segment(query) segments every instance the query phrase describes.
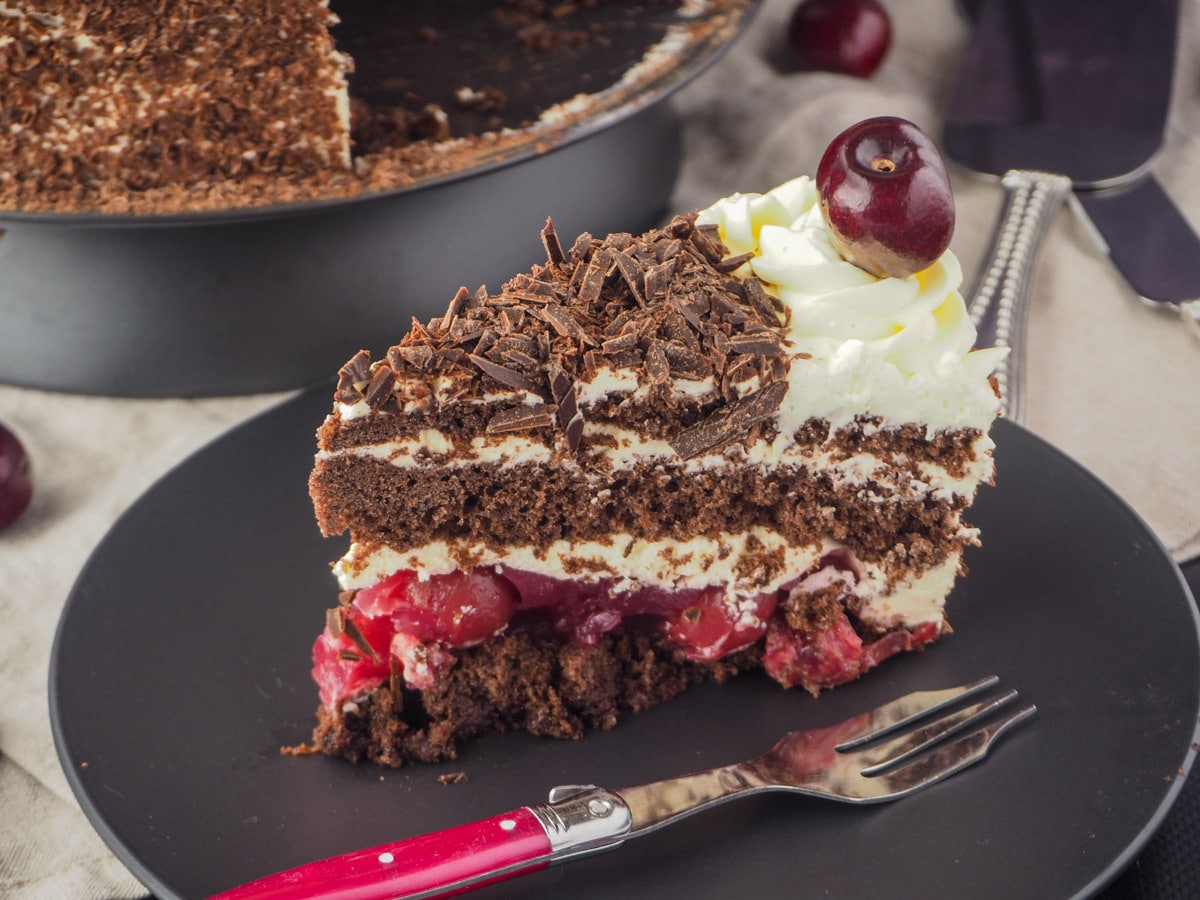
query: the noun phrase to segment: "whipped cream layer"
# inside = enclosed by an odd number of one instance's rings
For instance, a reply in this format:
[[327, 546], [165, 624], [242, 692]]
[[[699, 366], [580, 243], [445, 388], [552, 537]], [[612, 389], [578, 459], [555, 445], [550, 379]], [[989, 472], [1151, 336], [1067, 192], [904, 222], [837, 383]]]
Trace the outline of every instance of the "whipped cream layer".
[[957, 258], [949, 250], [932, 266], [907, 278], [878, 278], [843, 258], [832, 245], [813, 179], [803, 175], [764, 194], [734, 194], [699, 212], [698, 224], [715, 225], [731, 255], [755, 254], [736, 274], [757, 276], [787, 308], [789, 317], [785, 339], [791, 354], [788, 393], [779, 412], [780, 431], [786, 434], [809, 418], [827, 419], [835, 428], [861, 414], [879, 416], [885, 425], [923, 421], [931, 432], [947, 428], [974, 428], [987, 431], [1000, 406], [988, 378], [1007, 349], [971, 350], [977, 336], [959, 289], [963, 277]]
[[[511, 546], [499, 551], [482, 545], [468, 546], [437, 540], [423, 546], [402, 551], [383, 545], [353, 544], [347, 554], [333, 566], [343, 591], [369, 586], [400, 569], [412, 570], [423, 579], [465, 568], [500, 565], [559, 579], [588, 583], [611, 579], [616, 592], [635, 585], [674, 589], [700, 589], [717, 584], [726, 585], [730, 597], [749, 596], [776, 588], [810, 568], [823, 553], [838, 546], [831, 543], [813, 547], [790, 547], [782, 537], [765, 528], [753, 528], [749, 532], [711, 537], [700, 536], [685, 540], [670, 539], [648, 540], [628, 534], [614, 534], [602, 540], [578, 541], [558, 540], [545, 547]], [[768, 572], [761, 561], [770, 554], [775, 559]]]
[[[959, 497], [972, 500], [980, 483], [991, 478], [995, 466], [991, 453], [994, 443], [987, 434], [980, 434], [973, 442], [974, 458], [959, 476], [931, 462], [920, 462], [915, 470], [900, 468], [870, 453], [848, 453], [829, 446], [808, 447], [781, 440], [754, 443], [732, 452], [713, 452], [681, 462], [685, 475], [730, 466], [771, 468], [788, 465], [822, 471], [833, 488], [877, 486], [908, 502], [926, 497], [940, 501]], [[524, 465], [551, 465], [554, 461], [554, 451], [548, 443], [522, 435], [475, 437], [465, 441], [434, 429], [422, 429], [416, 438], [385, 441], [336, 451], [319, 450], [317, 460], [331, 460], [347, 456], [384, 461], [399, 468], [434, 467], [448, 471], [477, 466], [497, 466], [501, 471]], [[632, 430], [605, 423], [586, 422], [582, 453], [599, 464], [582, 468], [604, 481], [609, 473], [632, 470], [636, 465], [679, 462], [678, 454], [666, 440], [645, 437]], [[604, 437], [603, 442], [588, 442], [587, 437]]]
[[[383, 545], [354, 544], [333, 569], [343, 591], [369, 587], [399, 570], [415, 571], [421, 580], [470, 567], [504, 567], [562, 580], [591, 583], [608, 579], [610, 594], [645, 586], [679, 590], [700, 589], [718, 585], [725, 587], [728, 604], [741, 610], [757, 595], [779, 589], [814, 567], [825, 555], [836, 552], [851, 558], [857, 575], [829, 568], [816, 572], [809, 580], [826, 579], [820, 584], [801, 582], [799, 589], [821, 589], [833, 578], [841, 581], [848, 594], [858, 599], [858, 616], [864, 623], [883, 629], [943, 621], [944, 602], [959, 568], [960, 554], [954, 553], [938, 565], [910, 577], [897, 579], [879, 566], [859, 560], [834, 541], [822, 541], [819, 545], [796, 547], [768, 529], [756, 528], [745, 534], [731, 534], [716, 538], [699, 537], [684, 541], [669, 539], [650, 541], [619, 533], [604, 541], [556, 542], [546, 548], [510, 547], [500, 553], [482, 546], [462, 548], [438, 541], [402, 552]], [[761, 561], [772, 555], [769, 570]], [[963, 532], [968, 541], [974, 532]]]

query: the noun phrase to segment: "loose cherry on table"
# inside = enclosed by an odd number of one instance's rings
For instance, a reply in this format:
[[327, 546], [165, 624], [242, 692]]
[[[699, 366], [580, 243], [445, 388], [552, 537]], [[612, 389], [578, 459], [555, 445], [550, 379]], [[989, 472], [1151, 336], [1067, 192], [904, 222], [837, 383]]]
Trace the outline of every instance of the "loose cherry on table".
[[870, 77], [878, 68], [886, 54], [891, 42], [891, 25], [889, 16], [878, 0], [802, 0], [795, 9], [789, 22], [787, 36], [794, 60], [800, 69], [829, 71], [864, 78]]
[[953, 193], [945, 165], [932, 140], [915, 124], [899, 117], [875, 117], [852, 125], [831, 141], [818, 166], [816, 179], [820, 204], [836, 249], [843, 257], [878, 277], [906, 277], [927, 268], [947, 250], [954, 230], [955, 218]]
[[0, 423], [0, 530], [8, 527], [22, 514], [29, 505], [32, 495], [32, 482], [29, 462], [25, 450], [14, 434]]

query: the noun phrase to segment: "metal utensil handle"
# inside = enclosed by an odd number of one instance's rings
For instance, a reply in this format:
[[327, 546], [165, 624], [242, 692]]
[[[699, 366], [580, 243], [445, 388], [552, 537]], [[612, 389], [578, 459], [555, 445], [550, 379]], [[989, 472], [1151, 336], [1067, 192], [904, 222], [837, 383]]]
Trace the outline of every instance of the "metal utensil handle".
[[981, 336], [981, 344], [1010, 348], [1010, 353], [997, 369], [996, 376], [1001, 395], [1001, 411], [1008, 418], [1021, 423], [1024, 417], [1025, 334], [1034, 271], [1043, 236], [1052, 217], [1071, 188], [1071, 180], [1064, 176], [1029, 170], [1011, 170], [1004, 175], [1005, 204], [982, 275], [969, 302], [968, 311]]

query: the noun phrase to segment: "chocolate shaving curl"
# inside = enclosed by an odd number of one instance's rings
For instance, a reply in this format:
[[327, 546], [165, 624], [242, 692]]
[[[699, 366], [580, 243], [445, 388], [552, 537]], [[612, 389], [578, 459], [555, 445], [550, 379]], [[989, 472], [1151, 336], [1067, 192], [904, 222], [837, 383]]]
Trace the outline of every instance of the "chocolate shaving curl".
[[676, 267], [676, 259], [668, 258], [646, 270], [644, 274], [644, 285], [646, 302], [653, 302], [661, 300], [665, 297]]
[[448, 328], [466, 305], [469, 300], [471, 295], [465, 286], [460, 287], [450, 302], [446, 311], [441, 320], [443, 328]]
[[645, 355], [646, 370], [652, 384], [660, 386], [666, 384], [670, 376], [670, 365], [661, 343], [656, 341], [650, 344]]
[[780, 381], [771, 383], [754, 394], [734, 402], [680, 433], [670, 441], [672, 447], [683, 459], [690, 459], [704, 454], [747, 434], [754, 426], [773, 416], [778, 409], [787, 391], [787, 382]]
[[488, 423], [485, 430], [490, 434], [500, 434], [525, 431], [554, 425], [554, 408], [545, 404], [535, 404], [537, 405], [509, 408], [499, 411]]
[[633, 298], [639, 307], [645, 305], [644, 292], [644, 273], [642, 267], [635, 258], [622, 249], [614, 252], [613, 259]]
[[374, 409], [382, 408], [392, 397], [392, 392], [395, 382], [395, 376], [391, 368], [387, 366], [380, 366], [375, 371], [366, 389], [365, 396], [368, 405]]
[[764, 322], [773, 325], [781, 325], [786, 324], [783, 304], [779, 300], [767, 293], [760, 279], [752, 277], [745, 280], [742, 285], [747, 300], [762, 318]]
[[416, 345], [398, 345], [388, 349], [388, 364], [395, 370], [401, 370], [405, 363], [419, 370], [425, 370], [430, 368], [435, 356], [433, 348], [427, 344], [420, 344]]
[[558, 335], [577, 341], [581, 344], [593, 345], [595, 342], [567, 308], [556, 304], [548, 304], [536, 313], [538, 315], [551, 325]]
[[557, 406], [556, 419], [559, 428], [564, 433], [569, 451], [575, 453], [581, 444], [584, 421], [582, 411], [578, 408], [575, 383], [559, 365], [552, 368], [550, 381], [552, 394]]
[[331, 636], [336, 639], [341, 636], [344, 630], [344, 625], [346, 612], [341, 606], [326, 611], [326, 626], [329, 631]]
[[592, 255], [589, 261], [578, 290], [578, 299], [589, 307], [594, 305], [599, 299], [607, 276], [613, 264], [611, 250], [604, 248]]
[[729, 351], [756, 356], [774, 356], [780, 353], [782, 349], [781, 340], [778, 333], [770, 330], [765, 330], [757, 332], [740, 334], [729, 337], [727, 342]]
[[365, 388], [370, 378], [371, 354], [366, 350], [361, 350], [339, 369], [337, 387], [335, 391], [335, 399], [339, 402], [350, 404], [356, 403], [363, 398]]
[[525, 391], [535, 394], [540, 394], [540, 386], [536, 384], [518, 372], [476, 354], [469, 354], [468, 359], [483, 372], [502, 384], [513, 389]]
[[692, 243], [708, 262], [715, 267], [719, 266], [725, 257], [724, 247], [718, 235], [718, 229], [716, 225], [706, 225], [695, 227], [692, 231], [690, 237]]
[[552, 265], [558, 265], [567, 261], [560, 241], [551, 219], [548, 218], [540, 234], [541, 240], [547, 254], [548, 262]]
[[714, 264], [714, 268], [719, 272], [726, 273], [734, 272], [743, 265], [753, 259], [755, 255], [752, 251], [738, 256], [726, 257]]
[[613, 355], [637, 348], [639, 341], [638, 334], [634, 331], [628, 331], [617, 336], [606, 340], [601, 345], [600, 350], [607, 355]]

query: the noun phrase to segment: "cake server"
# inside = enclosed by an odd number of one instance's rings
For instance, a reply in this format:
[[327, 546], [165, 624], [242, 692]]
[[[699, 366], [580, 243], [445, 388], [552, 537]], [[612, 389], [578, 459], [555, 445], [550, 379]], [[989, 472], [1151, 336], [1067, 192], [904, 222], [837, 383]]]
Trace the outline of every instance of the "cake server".
[[1052, 4], [1028, 0], [977, 0], [969, 5], [977, 19], [973, 36], [962, 57], [945, 124], [944, 145], [948, 156], [979, 172], [1001, 176], [1006, 197], [1002, 219], [968, 306], [985, 342], [1013, 348], [997, 375], [1007, 416], [1022, 419], [1023, 332], [1040, 240], [1053, 215], [1070, 192], [1097, 192], [1140, 181], [1163, 142], [1172, 85], [1179, 13], [1179, 0], [1148, 0], [1134, 5], [1123, 0], [1061, 0]]
[[1033, 704], [999, 711], [1018, 697], [1012, 690], [960, 705], [996, 686], [998, 678], [991, 676], [959, 687], [911, 693], [830, 727], [788, 733], [763, 756], [747, 761], [615, 791], [591, 785], [569, 785], [553, 788], [549, 800], [468, 824], [303, 865], [216, 895], [212, 900], [393, 900], [448, 896], [609, 849], [699, 811], [742, 796], [769, 791], [784, 791], [859, 804], [896, 800], [950, 776], [983, 759], [1000, 735], [1035, 713]]
[[1200, 339], [1200, 238], [1155, 177], [1148, 174], [1130, 184], [1102, 190], [1076, 192], [1075, 198], [1083, 220], [1092, 226], [1095, 239], [1140, 297], [1149, 302], [1174, 310], [1196, 337]]

